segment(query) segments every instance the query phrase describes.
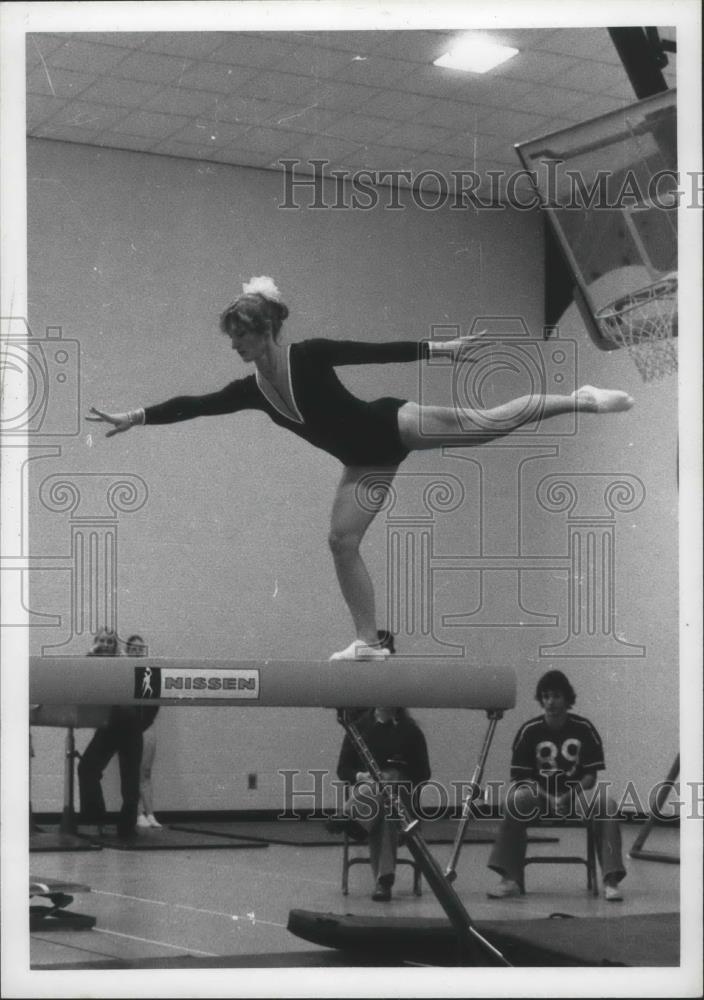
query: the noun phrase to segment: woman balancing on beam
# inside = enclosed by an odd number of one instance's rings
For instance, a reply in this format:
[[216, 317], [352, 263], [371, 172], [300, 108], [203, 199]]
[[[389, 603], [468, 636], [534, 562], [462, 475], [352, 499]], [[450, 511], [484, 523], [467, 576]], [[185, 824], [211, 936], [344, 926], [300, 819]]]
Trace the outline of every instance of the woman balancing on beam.
[[[436, 353], [451, 354], [457, 361], [467, 359], [476, 338], [463, 338], [439, 343], [415, 342], [368, 343], [317, 338], [287, 345], [280, 331], [289, 311], [271, 277], [258, 277], [243, 286], [243, 294], [221, 315], [220, 326], [243, 361], [254, 364], [256, 374], [231, 382], [219, 391], [199, 396], [180, 396], [150, 407], [112, 414], [93, 408], [87, 419], [112, 424], [108, 437], [139, 424], [162, 424], [250, 409], [262, 410], [276, 423], [338, 458], [345, 467], [333, 504], [329, 542], [341, 591], [351, 613], [356, 632], [355, 641], [330, 659], [375, 659], [390, 655], [378, 639], [373, 585], [359, 549], [362, 539], [382, 505], [398, 467], [412, 451], [446, 446], [475, 446], [508, 434], [523, 424], [575, 411], [605, 413], [630, 409], [634, 400], [625, 392], [584, 386], [569, 395], [538, 395], [521, 397], [490, 409], [462, 410], [462, 430], [458, 432], [458, 417], [454, 407], [430, 406], [389, 397], [366, 402], [355, 397], [340, 382], [334, 368], [345, 365], [378, 364], [420, 361]], [[374, 474], [374, 496], [360, 506], [357, 491], [365, 477]]]

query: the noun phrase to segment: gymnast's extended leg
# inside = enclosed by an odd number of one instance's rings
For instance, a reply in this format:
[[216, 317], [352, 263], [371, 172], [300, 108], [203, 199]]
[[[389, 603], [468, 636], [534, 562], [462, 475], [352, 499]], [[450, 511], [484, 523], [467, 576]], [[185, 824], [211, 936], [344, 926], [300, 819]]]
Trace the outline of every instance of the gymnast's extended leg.
[[[379, 646], [376, 617], [374, 589], [369, 573], [360, 553], [360, 545], [369, 526], [386, 501], [396, 469], [392, 468], [380, 470], [363, 467], [346, 467], [338, 487], [333, 506], [329, 542], [341, 591], [352, 616], [357, 637], [352, 646], [338, 654], [333, 654], [333, 658], [355, 658], [355, 646], [372, 647], [364, 656], [387, 656], [389, 650]], [[368, 485], [363, 481], [369, 476]]]
[[404, 446], [411, 450], [438, 448], [446, 445], [463, 446], [479, 445], [506, 435], [524, 425], [572, 412], [609, 413], [631, 409], [634, 400], [625, 392], [618, 390], [607, 390], [589, 386], [584, 386], [570, 395], [534, 394], [517, 398], [495, 407], [482, 409], [422, 405], [407, 401], [398, 413], [399, 432]]

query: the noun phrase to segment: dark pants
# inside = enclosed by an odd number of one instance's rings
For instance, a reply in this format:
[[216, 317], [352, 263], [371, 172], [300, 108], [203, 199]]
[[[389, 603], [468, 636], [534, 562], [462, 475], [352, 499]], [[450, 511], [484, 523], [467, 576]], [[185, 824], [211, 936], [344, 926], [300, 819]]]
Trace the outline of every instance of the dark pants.
[[141, 726], [136, 712], [132, 709], [112, 709], [109, 724], [96, 730], [78, 765], [78, 777], [80, 796], [81, 820], [83, 824], [104, 825], [106, 818], [106, 809], [101, 784], [101, 779], [105, 769], [112, 758], [117, 752], [119, 763], [122, 803], [117, 824], [118, 835], [124, 837], [135, 833], [138, 809], [139, 795], [140, 768], [143, 744]]

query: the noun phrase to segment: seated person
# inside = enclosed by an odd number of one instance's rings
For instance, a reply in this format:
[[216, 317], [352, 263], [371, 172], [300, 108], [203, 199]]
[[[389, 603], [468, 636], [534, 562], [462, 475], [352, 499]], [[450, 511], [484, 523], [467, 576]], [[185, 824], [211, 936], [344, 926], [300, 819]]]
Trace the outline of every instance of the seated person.
[[[520, 896], [523, 878], [528, 822], [541, 816], [558, 815], [580, 816], [589, 815], [589, 805], [594, 797], [589, 791], [595, 788], [598, 771], [605, 767], [601, 737], [589, 720], [570, 711], [577, 698], [568, 678], [559, 670], [553, 670], [540, 677], [534, 696], [543, 709], [543, 714], [526, 722], [519, 730], [513, 744], [510, 775], [513, 782], [508, 791], [498, 835], [491, 852], [488, 866], [502, 876], [501, 883], [487, 895], [494, 900]], [[593, 810], [595, 845], [603, 876], [605, 900], [616, 901], [623, 899], [618, 885], [626, 874], [622, 859], [620, 827], [616, 818], [616, 804], [609, 795], [598, 796]]]
[[[82, 755], [77, 768], [80, 797], [81, 825], [96, 826], [99, 836], [106, 821], [106, 808], [101, 785], [102, 773], [117, 752], [119, 762], [122, 805], [117, 824], [117, 834], [120, 839], [128, 841], [136, 837], [142, 746], [142, 721], [139, 707], [125, 705], [111, 707], [107, 723], [97, 729]], [[90, 656], [118, 656], [118, 641], [115, 632], [103, 628], [96, 636]]]
[[[347, 733], [341, 748], [337, 769], [338, 777], [352, 788], [343, 810], [348, 818], [346, 826], [351, 835], [364, 831], [368, 837], [371, 869], [375, 887], [372, 896], [373, 901], [385, 902], [391, 900], [391, 888], [394, 882], [400, 821], [389, 814], [389, 805], [381, 787], [373, 779]], [[421, 730], [405, 709], [378, 707], [366, 711], [354, 723], [382, 772], [385, 781], [401, 784], [395, 789], [403, 795], [404, 807], [410, 808], [410, 790], [431, 776], [425, 737]]]

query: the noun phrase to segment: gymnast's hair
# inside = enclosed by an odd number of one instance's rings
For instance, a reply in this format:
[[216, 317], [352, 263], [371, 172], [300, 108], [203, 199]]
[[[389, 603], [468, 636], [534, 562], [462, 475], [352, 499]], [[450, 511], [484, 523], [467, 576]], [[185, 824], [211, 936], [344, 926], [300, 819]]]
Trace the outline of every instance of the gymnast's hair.
[[282, 300], [280, 291], [269, 276], [253, 277], [248, 283], [243, 284], [243, 293], [221, 314], [219, 324], [221, 332], [231, 334], [241, 327], [252, 330], [262, 336], [270, 326], [275, 341], [277, 340], [283, 323], [289, 314], [289, 310]]
[[544, 674], [539, 680], [536, 688], [535, 699], [541, 704], [544, 696], [547, 692], [555, 692], [563, 695], [568, 708], [572, 708], [576, 700], [576, 694], [565, 674], [558, 670], [551, 670]]

